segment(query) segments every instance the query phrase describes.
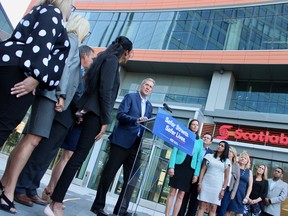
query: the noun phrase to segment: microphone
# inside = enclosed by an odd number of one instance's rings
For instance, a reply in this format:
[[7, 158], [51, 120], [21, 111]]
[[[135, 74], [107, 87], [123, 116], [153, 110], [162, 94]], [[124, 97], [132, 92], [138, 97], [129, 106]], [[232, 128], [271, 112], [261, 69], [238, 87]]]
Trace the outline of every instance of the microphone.
[[172, 113], [172, 109], [165, 103], [163, 103], [163, 109], [170, 112], [171, 113]]

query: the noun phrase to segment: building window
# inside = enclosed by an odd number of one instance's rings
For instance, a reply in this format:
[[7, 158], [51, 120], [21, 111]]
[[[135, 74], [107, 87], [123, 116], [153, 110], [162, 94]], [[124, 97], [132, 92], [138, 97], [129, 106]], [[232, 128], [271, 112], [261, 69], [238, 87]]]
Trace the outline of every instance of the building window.
[[275, 4], [237, 8], [226, 8], [203, 10], [194, 10], [161, 12], [102, 12], [97, 11], [93, 12], [76, 11], [79, 13], [86, 15], [96, 36], [94, 40], [90, 38], [87, 44], [93, 46], [106, 47], [116, 38], [111, 36], [125, 35], [133, 41], [134, 48], [139, 49], [186, 50], [260, 50], [283, 49], [288, 49], [288, 34], [287, 29], [288, 23], [287, 12], [288, 3]]
[[233, 93], [230, 108], [232, 110], [248, 111], [269, 113], [288, 114], [288, 83], [279, 83], [273, 82], [275, 83], [259, 82], [237, 82]]

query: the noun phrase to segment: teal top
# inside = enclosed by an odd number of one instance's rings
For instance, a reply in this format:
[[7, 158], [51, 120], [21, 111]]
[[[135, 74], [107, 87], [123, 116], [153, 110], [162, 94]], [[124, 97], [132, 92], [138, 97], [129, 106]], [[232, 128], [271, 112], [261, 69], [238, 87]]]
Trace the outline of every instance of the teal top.
[[[195, 170], [194, 175], [195, 176], [199, 176], [202, 162], [203, 159], [202, 154], [203, 144], [203, 140], [201, 139], [197, 139], [199, 140], [195, 140], [194, 145], [192, 156], [191, 167], [192, 168]], [[170, 159], [169, 164], [169, 168], [175, 168], [175, 164], [182, 164], [184, 161], [187, 154], [184, 152], [175, 147], [174, 146]]]

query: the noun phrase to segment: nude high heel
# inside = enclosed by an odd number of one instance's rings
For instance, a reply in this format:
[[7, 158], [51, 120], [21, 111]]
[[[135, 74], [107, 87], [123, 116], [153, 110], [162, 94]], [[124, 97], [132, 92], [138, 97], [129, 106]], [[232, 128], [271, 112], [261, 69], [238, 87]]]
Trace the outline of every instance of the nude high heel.
[[44, 210], [44, 214], [47, 216], [55, 216], [55, 215], [50, 207], [50, 204], [46, 206]]

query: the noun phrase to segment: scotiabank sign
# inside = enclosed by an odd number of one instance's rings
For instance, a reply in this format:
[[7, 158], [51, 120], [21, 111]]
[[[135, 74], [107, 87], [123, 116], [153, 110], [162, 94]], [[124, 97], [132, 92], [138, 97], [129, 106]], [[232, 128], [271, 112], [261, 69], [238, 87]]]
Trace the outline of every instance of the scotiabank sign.
[[264, 144], [281, 145], [288, 145], [288, 136], [285, 135], [285, 133], [278, 133], [278, 134], [270, 132], [269, 130], [261, 131], [261, 130], [250, 132], [252, 131], [245, 131], [245, 129], [234, 128], [233, 125], [228, 125], [224, 124], [226, 125], [221, 125], [218, 130], [219, 131], [219, 135], [215, 137], [218, 139], [227, 140], [233, 140], [235, 139], [240, 141], [240, 140], [251, 143], [260, 143]]

